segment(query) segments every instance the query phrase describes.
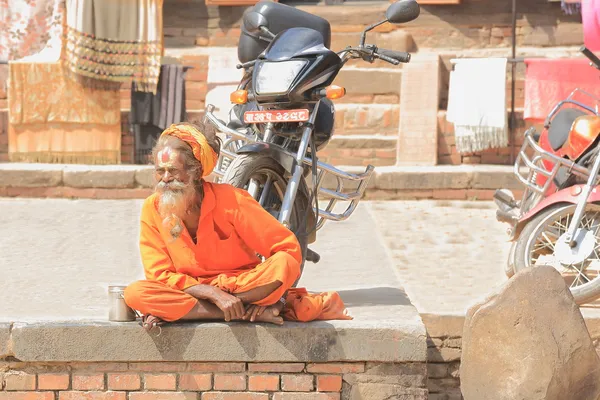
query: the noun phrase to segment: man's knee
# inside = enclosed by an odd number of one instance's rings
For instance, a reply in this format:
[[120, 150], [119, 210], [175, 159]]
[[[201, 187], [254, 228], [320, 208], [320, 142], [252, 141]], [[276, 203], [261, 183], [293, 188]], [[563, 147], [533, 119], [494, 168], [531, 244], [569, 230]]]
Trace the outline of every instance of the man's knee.
[[124, 299], [126, 304], [130, 307], [134, 309], [139, 310], [143, 307], [143, 301], [144, 293], [147, 289], [145, 286], [146, 281], [138, 281], [131, 284], [125, 288], [124, 293]]

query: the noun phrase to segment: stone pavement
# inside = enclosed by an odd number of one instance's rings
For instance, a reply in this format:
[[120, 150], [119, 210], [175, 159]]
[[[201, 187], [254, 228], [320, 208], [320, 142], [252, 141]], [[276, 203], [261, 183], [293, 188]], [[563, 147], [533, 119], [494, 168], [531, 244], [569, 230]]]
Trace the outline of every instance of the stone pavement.
[[367, 205], [376, 222], [382, 237], [396, 266], [402, 283], [409, 297], [420, 313], [443, 314], [464, 314], [473, 303], [489, 294], [494, 288], [506, 281], [503, 270], [511, 243], [507, 241], [506, 225], [495, 221], [495, 206], [493, 202], [443, 201], [419, 201], [402, 201], [374, 202]]

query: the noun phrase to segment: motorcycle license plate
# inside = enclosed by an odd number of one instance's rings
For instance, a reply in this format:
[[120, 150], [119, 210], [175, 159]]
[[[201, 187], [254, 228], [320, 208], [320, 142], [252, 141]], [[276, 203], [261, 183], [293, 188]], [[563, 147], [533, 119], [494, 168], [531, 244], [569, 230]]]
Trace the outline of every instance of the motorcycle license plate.
[[285, 122], [303, 122], [309, 120], [309, 109], [296, 109], [294, 110], [280, 110], [258, 111], [248, 111], [244, 113], [244, 123], [250, 123]]

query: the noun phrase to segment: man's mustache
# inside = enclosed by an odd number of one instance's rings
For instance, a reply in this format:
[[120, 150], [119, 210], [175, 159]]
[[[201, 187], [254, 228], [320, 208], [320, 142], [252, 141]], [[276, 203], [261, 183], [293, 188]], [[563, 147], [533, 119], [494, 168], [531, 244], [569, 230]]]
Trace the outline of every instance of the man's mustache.
[[186, 184], [182, 182], [177, 180], [173, 180], [173, 181], [167, 183], [162, 181], [157, 184], [157, 190], [162, 191], [160, 192], [167, 191], [181, 191], [185, 190], [187, 186]]

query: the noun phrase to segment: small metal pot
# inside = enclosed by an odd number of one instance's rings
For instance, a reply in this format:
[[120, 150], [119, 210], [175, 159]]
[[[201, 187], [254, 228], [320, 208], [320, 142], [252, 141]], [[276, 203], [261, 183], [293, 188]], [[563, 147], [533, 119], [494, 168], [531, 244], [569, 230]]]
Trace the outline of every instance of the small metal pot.
[[108, 286], [109, 304], [109, 321], [116, 322], [130, 322], [136, 320], [136, 315], [135, 311], [126, 304], [124, 298], [124, 291], [127, 286]]

